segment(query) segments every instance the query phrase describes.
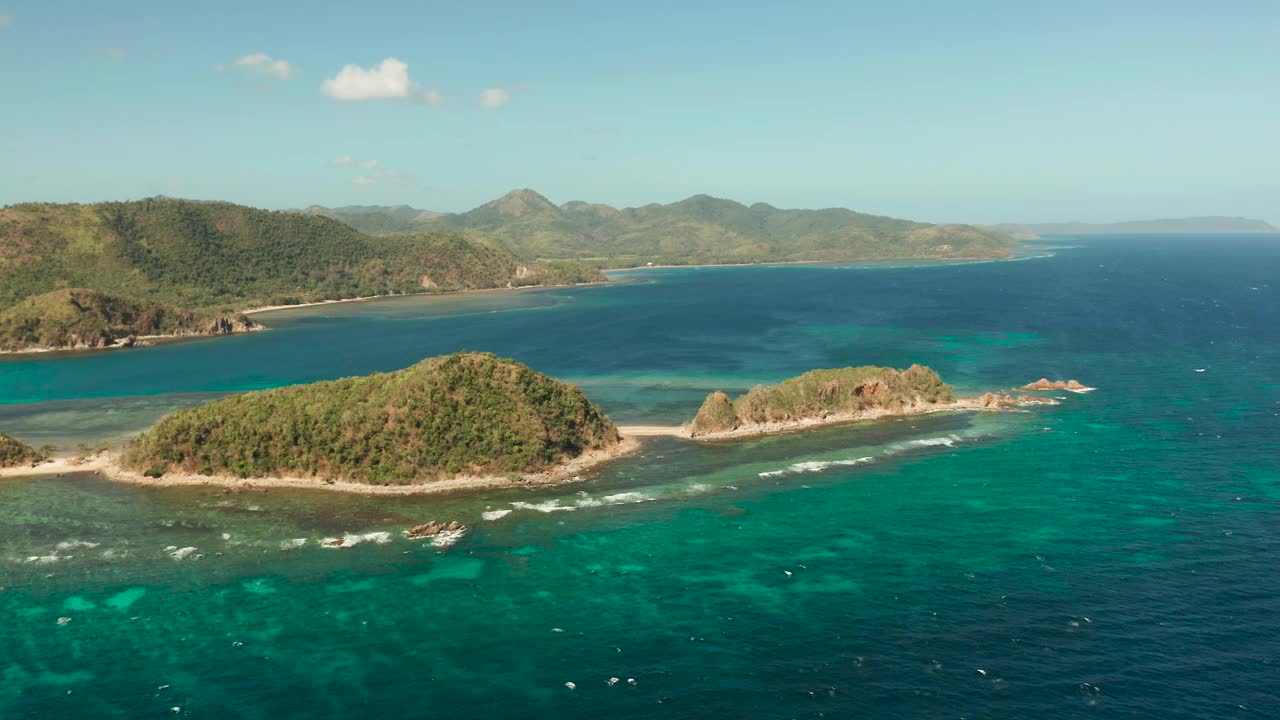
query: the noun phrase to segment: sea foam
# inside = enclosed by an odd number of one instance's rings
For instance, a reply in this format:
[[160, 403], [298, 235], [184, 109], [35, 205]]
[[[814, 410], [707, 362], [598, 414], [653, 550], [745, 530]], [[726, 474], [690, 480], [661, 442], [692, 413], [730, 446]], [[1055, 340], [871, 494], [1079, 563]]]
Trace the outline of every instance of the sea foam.
[[564, 506], [560, 505], [560, 500], [555, 499], [536, 504], [519, 501], [511, 503], [512, 507], [516, 509], [527, 510], [535, 510], [539, 512], [548, 513], [559, 511], [574, 511], [576, 508], [572, 506]]
[[784, 475], [818, 472], [834, 467], [842, 467], [853, 466], [873, 462], [875, 458], [870, 456], [853, 459], [826, 461], [806, 461], [795, 463], [783, 469], [758, 473], [758, 476], [764, 478], [786, 476]]
[[391, 542], [391, 533], [383, 531], [359, 534], [355, 533], [349, 533], [345, 534], [340, 538], [327, 538], [321, 541], [322, 547], [337, 548], [348, 548], [366, 542], [373, 542], [377, 544], [383, 544]]

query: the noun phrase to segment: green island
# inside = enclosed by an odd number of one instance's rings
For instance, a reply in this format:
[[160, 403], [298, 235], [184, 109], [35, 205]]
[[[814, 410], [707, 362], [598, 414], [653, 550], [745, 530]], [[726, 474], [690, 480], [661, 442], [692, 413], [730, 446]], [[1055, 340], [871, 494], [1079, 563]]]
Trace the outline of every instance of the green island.
[[70, 349], [86, 349], [133, 345], [141, 338], [160, 336], [211, 335], [255, 330], [262, 326], [242, 314], [208, 309], [193, 311], [142, 301], [136, 301], [91, 290], [74, 288], [58, 290], [27, 298], [0, 313], [0, 351], [20, 351], [31, 348]]
[[119, 457], [118, 466], [141, 482], [144, 477], [163, 485], [220, 479], [301, 479], [314, 486], [345, 484], [404, 486], [445, 481], [455, 487], [467, 487], [466, 478], [487, 478], [486, 485], [522, 480], [555, 480], [629, 449], [615, 425], [575, 387], [536, 372], [522, 364], [485, 353], [460, 353], [425, 360], [404, 370], [235, 395], [202, 406], [173, 413], [131, 443]]
[[987, 393], [980, 397], [958, 399], [953, 389], [932, 369], [918, 364], [904, 370], [873, 366], [814, 370], [771, 386], [757, 386], [735, 400], [722, 391], [709, 394], [695, 417], [685, 428], [690, 438], [705, 440], [725, 439], [791, 431], [822, 425], [949, 410], [1003, 409], [1022, 404], [1054, 402]]
[[49, 447], [36, 449], [0, 431], [0, 468], [6, 468], [35, 465], [48, 460], [53, 449]]
[[125, 345], [130, 335], [221, 333], [255, 328], [237, 314], [251, 308], [383, 295], [598, 282], [605, 279], [600, 269], [569, 260], [529, 262], [477, 235], [467, 236], [445, 229], [395, 236], [372, 236], [329, 218], [255, 209], [228, 203], [159, 199], [91, 204], [23, 204], [0, 208], [0, 351]]
[[370, 233], [399, 233], [445, 229], [491, 239], [520, 257], [577, 259], [616, 269], [646, 265], [739, 264], [806, 261], [823, 262], [893, 259], [1004, 258], [1015, 244], [1011, 237], [997, 230], [958, 224], [938, 225], [860, 213], [841, 208], [816, 209], [783, 209], [764, 203], [749, 205], [700, 194], [675, 203], [626, 208], [575, 201], [557, 205], [532, 189], [518, 189], [468, 212], [448, 214], [421, 210], [404, 206], [329, 208], [314, 206], [302, 212], [335, 218]]
[[[639, 438], [663, 436], [699, 441], [721, 441], [810, 429], [826, 425], [942, 411], [1009, 410], [1037, 404], [1058, 404], [1057, 399], [992, 393], [962, 398], [931, 368], [915, 364], [905, 370], [873, 366], [814, 370], [771, 386], [757, 386], [735, 400], [719, 390], [708, 395], [694, 419], [683, 426], [641, 425], [618, 427], [576, 387], [542, 374], [514, 361], [475, 351], [426, 359], [403, 370], [238, 394], [166, 416], [118, 452], [99, 451], [75, 457], [51, 458], [52, 447], [35, 450], [0, 433], [0, 467], [22, 465], [30, 468], [0, 470], [2, 475], [98, 471], [115, 480], [150, 485], [256, 485], [370, 492], [425, 493], [564, 481], [593, 466], [638, 449]], [[1020, 390], [1066, 389], [1077, 393], [1093, 390], [1077, 382], [1040, 380]]]

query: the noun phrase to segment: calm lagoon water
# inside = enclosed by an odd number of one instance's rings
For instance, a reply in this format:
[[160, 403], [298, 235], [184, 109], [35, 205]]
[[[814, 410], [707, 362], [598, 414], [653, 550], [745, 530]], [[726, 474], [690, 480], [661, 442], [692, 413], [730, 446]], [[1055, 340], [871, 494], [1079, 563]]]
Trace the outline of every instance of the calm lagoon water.
[[[333, 494], [140, 489], [82, 475], [0, 482], [0, 718], [189, 716], [215, 718], [485, 717], [920, 718], [1157, 718], [1280, 717], [1280, 246], [1280, 237], [1095, 238], [1059, 243], [1048, 258], [932, 267], [812, 267], [670, 269], [629, 272], [607, 287], [349, 303], [262, 315], [271, 332], [122, 352], [0, 360], [0, 427], [30, 442], [117, 443], [171, 410], [231, 392], [404, 367], [424, 357], [463, 349], [488, 350], [577, 383], [621, 423], [669, 423], [687, 419], [710, 389], [740, 390], [821, 366], [928, 363], [964, 391], [1005, 388], [1044, 376], [1078, 378], [1101, 389], [1027, 414], [938, 415], [711, 447], [663, 439], [571, 486], [441, 498], [371, 498]], [[447, 551], [401, 538], [400, 529], [430, 519], [461, 519], [472, 530]], [[350, 550], [319, 548], [318, 539], [346, 534], [368, 538]]]

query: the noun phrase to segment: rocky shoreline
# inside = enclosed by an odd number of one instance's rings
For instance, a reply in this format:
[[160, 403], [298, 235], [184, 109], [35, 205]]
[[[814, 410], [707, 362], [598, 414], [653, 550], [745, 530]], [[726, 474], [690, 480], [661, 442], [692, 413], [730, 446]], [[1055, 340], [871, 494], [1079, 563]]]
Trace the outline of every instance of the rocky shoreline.
[[71, 345], [52, 347], [31, 347], [14, 350], [0, 350], [0, 355], [13, 355], [61, 352], [79, 352], [109, 350], [151, 346], [155, 340], [172, 340], [201, 337], [210, 337], [264, 331], [268, 328], [247, 317], [240, 318], [223, 316], [213, 319], [203, 328], [164, 334], [140, 335], [130, 334], [106, 344], [96, 344], [79, 342]]
[[866, 421], [916, 416], [941, 412], [974, 411], [994, 412], [1015, 410], [1029, 405], [1057, 405], [1059, 401], [1048, 398], [1036, 398], [1025, 396], [1016, 398], [1006, 394], [987, 393], [981, 396], [961, 398], [945, 403], [917, 403], [896, 408], [872, 408], [850, 413], [833, 413], [818, 417], [796, 419], [776, 422], [744, 424], [731, 430], [690, 434], [688, 427], [682, 428], [682, 436], [700, 442], [713, 442], [751, 438], [769, 435], [795, 432], [823, 427]]
[[546, 471], [505, 476], [484, 476], [466, 475], [405, 485], [373, 485], [350, 481], [326, 482], [317, 478], [285, 477], [242, 478], [220, 475], [200, 475], [188, 473], [167, 473], [157, 479], [120, 466], [114, 453], [102, 453], [89, 458], [59, 458], [29, 467], [6, 468], [0, 471], [0, 477], [30, 477], [92, 472], [112, 481], [148, 487], [215, 487], [242, 490], [274, 488], [335, 491], [371, 495], [424, 495], [473, 490], [487, 490], [560, 484], [579, 481], [581, 473], [636, 451], [641, 446], [638, 440], [625, 437], [612, 447], [588, 452]]

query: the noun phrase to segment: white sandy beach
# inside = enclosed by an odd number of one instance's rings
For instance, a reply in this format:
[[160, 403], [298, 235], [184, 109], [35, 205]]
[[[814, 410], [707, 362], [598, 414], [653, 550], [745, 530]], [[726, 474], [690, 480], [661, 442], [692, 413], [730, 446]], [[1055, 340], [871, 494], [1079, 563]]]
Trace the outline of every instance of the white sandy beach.
[[202, 486], [245, 490], [249, 489], [278, 488], [338, 491], [371, 495], [423, 495], [462, 491], [557, 484], [578, 481], [580, 474], [602, 464], [636, 451], [640, 446], [640, 441], [626, 437], [612, 448], [587, 452], [550, 470], [516, 476], [482, 476], [462, 475], [457, 477], [405, 485], [374, 485], [348, 481], [325, 482], [315, 477], [274, 477], [252, 478], [172, 472], [156, 479], [120, 466], [114, 453], [101, 453], [89, 459], [57, 458], [38, 465], [0, 469], [0, 478], [61, 475], [70, 473], [95, 472], [112, 481], [154, 487], [183, 487]]

